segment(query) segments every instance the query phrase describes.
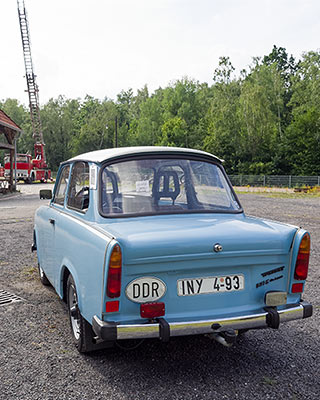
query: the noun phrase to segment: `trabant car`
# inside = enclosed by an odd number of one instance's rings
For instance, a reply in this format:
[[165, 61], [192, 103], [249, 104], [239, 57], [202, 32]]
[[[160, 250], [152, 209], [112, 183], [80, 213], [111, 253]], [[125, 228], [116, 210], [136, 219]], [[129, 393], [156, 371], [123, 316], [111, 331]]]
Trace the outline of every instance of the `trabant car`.
[[304, 229], [277, 222], [252, 217], [245, 214], [225, 172], [220, 159], [203, 151], [179, 148], [153, 147], [133, 147], [101, 150], [79, 155], [61, 164], [53, 193], [40, 190], [40, 197], [51, 198], [49, 204], [38, 208], [35, 217], [33, 250], [37, 251], [40, 279], [46, 285], [51, 284], [61, 298], [67, 302], [73, 340], [79, 352], [87, 352], [102, 346], [108, 347], [127, 339], [158, 338], [165, 342], [176, 336], [205, 334], [227, 346], [234, 343], [238, 335], [249, 329], [268, 328], [278, 329], [282, 323], [312, 316], [312, 305], [301, 299], [307, 277], [310, 248], [310, 235]]

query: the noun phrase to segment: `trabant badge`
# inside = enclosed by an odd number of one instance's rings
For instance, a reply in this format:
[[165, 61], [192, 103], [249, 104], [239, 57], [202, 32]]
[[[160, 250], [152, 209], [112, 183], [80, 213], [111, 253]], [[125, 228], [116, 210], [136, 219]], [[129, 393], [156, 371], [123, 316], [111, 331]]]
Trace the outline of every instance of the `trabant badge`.
[[218, 243], [217, 242], [214, 246], [214, 251], [217, 252], [221, 252], [223, 249], [222, 245]]
[[166, 291], [166, 286], [164, 282], [158, 278], [154, 277], [142, 277], [132, 281], [127, 285], [126, 290], [126, 295], [128, 299], [134, 302], [140, 303], [151, 302], [156, 301], [163, 297]]

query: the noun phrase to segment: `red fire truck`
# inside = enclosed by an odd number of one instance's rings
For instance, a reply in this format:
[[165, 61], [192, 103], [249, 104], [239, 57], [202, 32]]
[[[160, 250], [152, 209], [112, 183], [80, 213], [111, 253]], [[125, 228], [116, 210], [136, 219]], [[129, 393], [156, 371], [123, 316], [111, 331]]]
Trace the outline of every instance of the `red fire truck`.
[[[35, 154], [34, 160], [30, 154], [17, 154], [16, 159], [17, 166], [16, 167], [16, 175], [17, 181], [22, 180], [27, 183], [31, 183], [35, 181], [39, 181], [44, 182], [51, 178], [51, 171], [47, 167], [44, 156], [44, 144], [40, 143], [36, 143], [34, 146]], [[10, 159], [9, 154], [5, 156], [4, 164], [5, 170], [4, 174], [7, 179], [10, 175]]]
[[[18, 12], [21, 35], [27, 83], [27, 90], [29, 98], [29, 106], [32, 125], [33, 137], [35, 141], [34, 148], [34, 158], [32, 159], [30, 154], [16, 154], [16, 175], [17, 180], [23, 180], [28, 183], [36, 181], [41, 181], [43, 182], [51, 178], [51, 171], [47, 168], [46, 159], [44, 148], [45, 144], [43, 139], [42, 126], [40, 117], [39, 96], [39, 90], [36, 81], [36, 75], [34, 74], [31, 53], [31, 48], [28, 23], [24, 0], [17, 0]], [[5, 176], [7, 179], [10, 175], [10, 159], [7, 155], [5, 158]]]

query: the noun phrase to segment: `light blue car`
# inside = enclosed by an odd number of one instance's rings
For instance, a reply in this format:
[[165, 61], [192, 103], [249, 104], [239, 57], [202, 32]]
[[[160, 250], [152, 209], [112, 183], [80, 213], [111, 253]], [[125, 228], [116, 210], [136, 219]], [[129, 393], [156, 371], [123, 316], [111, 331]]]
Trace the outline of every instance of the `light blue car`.
[[249, 329], [266, 328], [278, 328], [281, 323], [312, 316], [312, 305], [301, 299], [308, 271], [310, 247], [310, 235], [305, 230], [281, 223], [246, 216], [218, 158], [203, 151], [178, 148], [154, 147], [132, 147], [96, 151], [80, 155], [61, 164], [53, 192], [40, 190], [40, 197], [51, 198], [50, 204], [39, 208], [35, 216], [33, 251], [37, 250], [40, 278], [43, 284], [53, 286], [60, 297], [67, 302], [73, 339], [79, 352], [87, 352], [98, 348], [111, 346], [124, 339], [158, 338], [166, 342], [173, 336], [205, 334], [227, 346], [232, 345], [239, 334]]

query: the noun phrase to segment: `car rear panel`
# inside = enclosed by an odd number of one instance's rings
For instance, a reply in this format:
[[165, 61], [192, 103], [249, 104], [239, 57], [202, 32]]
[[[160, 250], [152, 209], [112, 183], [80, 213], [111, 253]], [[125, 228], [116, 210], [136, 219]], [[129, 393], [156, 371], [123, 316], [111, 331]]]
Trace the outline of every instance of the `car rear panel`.
[[[234, 316], [253, 313], [265, 306], [265, 293], [271, 291], [287, 291], [289, 276], [290, 252], [293, 240], [297, 229], [293, 227], [246, 217], [242, 214], [238, 215], [202, 215], [167, 216], [157, 217], [157, 226], [152, 217], [137, 218], [134, 231], [125, 220], [108, 225], [109, 229], [121, 246], [123, 254], [122, 279], [122, 292], [120, 300], [120, 311], [111, 315], [107, 314], [105, 318], [123, 323], [141, 323], [140, 304], [129, 299], [125, 292], [128, 284], [138, 278], [147, 277], [154, 277], [164, 282], [167, 291], [159, 301], [165, 302], [165, 318], [169, 321], [187, 321]], [[196, 294], [197, 288], [192, 286], [193, 278], [199, 281], [204, 278], [227, 277], [243, 277], [244, 287], [240, 290], [200, 294]], [[183, 279], [189, 280], [188, 288], [183, 295], [178, 295], [178, 281]], [[223, 247], [220, 252], [214, 252], [215, 243]]]

